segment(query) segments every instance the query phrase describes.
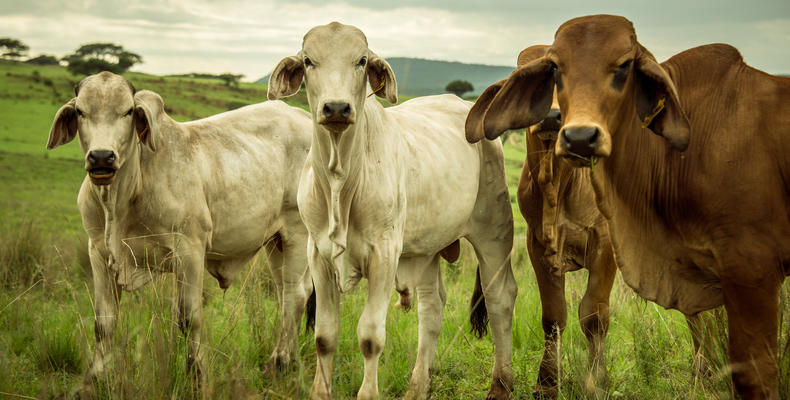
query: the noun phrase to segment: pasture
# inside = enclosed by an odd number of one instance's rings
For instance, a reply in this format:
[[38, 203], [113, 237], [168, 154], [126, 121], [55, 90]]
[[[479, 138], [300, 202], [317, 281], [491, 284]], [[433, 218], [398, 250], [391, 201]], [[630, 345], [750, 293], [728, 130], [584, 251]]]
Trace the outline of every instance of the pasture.
[[[86, 370], [94, 342], [92, 296], [86, 241], [76, 204], [77, 191], [85, 173], [77, 141], [47, 153], [45, 147], [50, 125], [57, 109], [72, 97], [76, 78], [59, 67], [36, 67], [0, 62], [0, 181], [3, 185], [0, 210], [0, 398], [72, 398], [81, 381], [81, 374]], [[278, 307], [273, 284], [263, 257], [257, 257], [226, 292], [221, 290], [214, 279], [206, 274], [204, 300], [205, 385], [196, 391], [184, 371], [187, 348], [171, 311], [175, 293], [174, 275], [163, 275], [139, 291], [123, 295], [119, 322], [114, 339], [114, 359], [108, 379], [99, 386], [99, 398], [272, 398], [306, 398], [315, 370], [315, 353], [310, 332], [300, 336], [300, 357], [293, 369], [274, 376], [264, 376], [262, 368], [276, 341]], [[693, 378], [691, 336], [681, 315], [640, 299], [617, 278], [611, 297], [611, 321], [605, 352], [610, 384], [604, 398], [643, 399], [727, 399], [733, 397], [726, 359], [726, 320], [721, 309], [706, 314], [712, 374]], [[441, 266], [448, 296], [434, 373], [433, 397], [439, 399], [480, 399], [488, 388], [491, 363], [491, 338], [476, 340], [469, 331], [468, 309], [474, 282], [475, 262], [467, 245], [459, 262]], [[524, 243], [526, 227], [515, 203], [515, 188], [525, 153], [522, 140], [506, 143], [506, 166], [516, 224], [516, 240], [513, 251], [514, 270], [519, 288], [513, 327], [515, 399], [530, 399], [543, 349], [539, 295]], [[181, 121], [203, 117], [266, 99], [266, 85], [242, 83], [239, 88], [227, 88], [218, 81], [127, 73], [136, 88], [154, 90], [163, 97], [168, 114]], [[380, 361], [379, 381], [382, 398], [397, 398], [404, 395], [417, 350], [417, 309], [406, 312], [390, 307], [387, 323], [387, 342]], [[587, 281], [585, 270], [567, 274], [568, 324], [562, 342], [561, 400], [583, 397], [587, 354], [586, 341], [580, 329], [576, 311]], [[362, 359], [355, 336], [356, 322], [365, 301], [366, 281], [341, 299], [341, 328], [334, 375], [336, 398], [352, 398], [362, 379]], [[780, 339], [780, 397], [790, 399], [790, 285], [784, 284], [781, 298]], [[307, 107], [303, 92], [288, 100], [292, 105]]]

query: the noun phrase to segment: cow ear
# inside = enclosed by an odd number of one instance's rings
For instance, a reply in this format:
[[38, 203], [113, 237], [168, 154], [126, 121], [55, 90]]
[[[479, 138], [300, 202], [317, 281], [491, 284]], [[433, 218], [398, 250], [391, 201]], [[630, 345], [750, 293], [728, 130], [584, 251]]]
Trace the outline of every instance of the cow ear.
[[506, 79], [502, 87], [494, 97], [484, 116], [483, 127], [486, 138], [493, 140], [509, 129], [522, 129], [534, 124], [543, 119], [548, 113], [552, 104], [554, 83], [553, 64], [547, 59], [543, 57], [518, 68]]
[[368, 60], [367, 69], [368, 80], [373, 91], [376, 96], [386, 99], [389, 103], [393, 104], [397, 103], [397, 85], [395, 76], [390, 66], [384, 59], [379, 57], [372, 53]]
[[304, 65], [300, 56], [290, 56], [283, 59], [279, 62], [270, 76], [268, 84], [268, 89], [267, 96], [269, 100], [275, 100], [293, 95], [297, 93], [301, 85], [304, 74]]
[[158, 118], [160, 114], [164, 112], [164, 106], [161, 97], [154, 92], [143, 90], [134, 95], [135, 106], [134, 111], [134, 129], [138, 139], [152, 151], [156, 151], [155, 141], [158, 135]]
[[683, 152], [688, 146], [690, 125], [684, 111], [681, 107], [675, 84], [667, 73], [646, 50], [641, 48], [635, 64], [636, 108], [637, 114], [642, 122], [642, 126], [667, 139], [674, 148]]
[[61, 145], [68, 143], [74, 139], [77, 133], [77, 123], [76, 96], [62, 106], [56, 113], [50, 132], [47, 145], [47, 149], [51, 150]]
[[475, 143], [483, 139], [485, 135], [483, 123], [488, 109], [492, 101], [502, 88], [508, 79], [502, 79], [484, 90], [475, 102], [466, 118], [465, 126], [466, 138], [469, 143]]

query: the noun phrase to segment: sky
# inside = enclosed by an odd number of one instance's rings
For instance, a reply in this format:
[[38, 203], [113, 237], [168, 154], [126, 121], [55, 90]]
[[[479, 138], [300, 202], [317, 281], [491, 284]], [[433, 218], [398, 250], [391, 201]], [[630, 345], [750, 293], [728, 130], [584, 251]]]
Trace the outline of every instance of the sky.
[[639, 41], [660, 60], [697, 45], [718, 42], [728, 43], [738, 48], [748, 64], [770, 73], [790, 74], [790, 1], [786, 0], [671, 0], [649, 1], [627, 0], [534, 1], [490, 0], [357, 0], [335, 1], [301, 0], [282, 1], [274, 0], [0, 0], [0, 36], [20, 39], [29, 46], [31, 57], [43, 53], [61, 56], [71, 53], [82, 44], [94, 42], [114, 42], [143, 57], [145, 62], [132, 70], [156, 74], [170, 74], [196, 72], [245, 74], [244, 81], [254, 81], [269, 73], [280, 59], [298, 53], [303, 35], [312, 27], [336, 21], [357, 26], [366, 33], [370, 49], [384, 58], [399, 56], [495, 65], [513, 65], [520, 50], [534, 44], [550, 44], [558, 25], [573, 17], [602, 13], [623, 15], [633, 21]]

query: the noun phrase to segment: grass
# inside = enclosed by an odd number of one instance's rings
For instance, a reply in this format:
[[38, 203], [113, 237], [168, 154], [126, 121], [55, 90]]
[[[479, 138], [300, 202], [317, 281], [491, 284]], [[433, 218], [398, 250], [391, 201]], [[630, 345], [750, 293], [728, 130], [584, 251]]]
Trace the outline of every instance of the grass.
[[[0, 391], [0, 397], [71, 398], [79, 386], [94, 346], [92, 294], [84, 234], [76, 206], [76, 194], [84, 175], [80, 151], [73, 143], [48, 153], [43, 149], [55, 111], [73, 95], [72, 88], [77, 79], [58, 67], [35, 67], [0, 62], [0, 164], [0, 178], [5, 188], [0, 200]], [[114, 338], [114, 362], [106, 380], [99, 385], [98, 398], [306, 398], [315, 370], [315, 352], [310, 333], [299, 337], [299, 357], [293, 369], [271, 378], [261, 371], [276, 341], [279, 324], [276, 298], [264, 257], [260, 255], [224, 293], [210, 276], [204, 282], [204, 318], [205, 382], [198, 391], [185, 373], [186, 339], [181, 336], [172, 311], [175, 294], [174, 275], [162, 275], [137, 292], [123, 294], [120, 317]], [[712, 341], [710, 362], [713, 375], [695, 380], [691, 375], [692, 341], [683, 316], [640, 299], [617, 278], [611, 297], [611, 322], [605, 355], [610, 376], [606, 399], [732, 399], [732, 389], [726, 367], [726, 318], [721, 310], [709, 313], [706, 328]], [[476, 264], [467, 245], [458, 263], [442, 265], [448, 300], [439, 341], [432, 388], [434, 398], [482, 398], [489, 384], [492, 348], [490, 336], [478, 341], [469, 333], [468, 310]], [[513, 331], [515, 399], [530, 399], [543, 349], [539, 294], [525, 248], [526, 226], [515, 205], [515, 187], [525, 155], [523, 144], [508, 144], [505, 149], [507, 174], [514, 206], [517, 238], [513, 252], [514, 270], [519, 287]], [[138, 89], [153, 89], [160, 93], [176, 118], [185, 120], [226, 110], [236, 102], [251, 103], [266, 98], [264, 85], [242, 84], [238, 91], [207, 80], [128, 74]], [[384, 399], [402, 397], [408, 386], [408, 378], [417, 353], [417, 309], [407, 313], [391, 308], [387, 321], [387, 342], [379, 364], [380, 393]], [[581, 398], [587, 358], [587, 343], [579, 327], [576, 309], [584, 292], [588, 273], [581, 271], [567, 274], [568, 324], [562, 342], [561, 399]], [[337, 398], [352, 398], [361, 384], [363, 361], [356, 342], [356, 323], [364, 303], [367, 285], [363, 282], [341, 300], [341, 332], [333, 380]], [[781, 302], [781, 396], [790, 397], [790, 311], [790, 288], [783, 286]]]

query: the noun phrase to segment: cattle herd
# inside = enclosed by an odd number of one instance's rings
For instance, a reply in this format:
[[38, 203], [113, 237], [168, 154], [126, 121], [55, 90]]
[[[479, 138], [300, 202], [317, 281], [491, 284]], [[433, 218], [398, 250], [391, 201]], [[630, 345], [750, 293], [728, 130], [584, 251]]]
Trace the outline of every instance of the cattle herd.
[[778, 338], [779, 290], [790, 268], [790, 79], [769, 75], [746, 65], [735, 48], [720, 43], [692, 48], [660, 63], [638, 42], [631, 22], [619, 16], [597, 15], [571, 19], [558, 28], [553, 45], [527, 47], [510, 76], [488, 87], [474, 104], [450, 95], [420, 97], [386, 109], [373, 96], [397, 102], [397, 83], [389, 64], [370, 50], [361, 30], [335, 22], [309, 30], [298, 53], [281, 60], [270, 77], [268, 100], [294, 95], [304, 81], [310, 113], [273, 100], [193, 122], [177, 123], [166, 114], [162, 97], [148, 90], [137, 91], [126, 79], [105, 71], [85, 78], [55, 116], [47, 146], [49, 150], [77, 138], [85, 157], [86, 176], [77, 200], [89, 241], [95, 305], [95, 350], [83, 384], [90, 387], [105, 373], [122, 291], [136, 289], [162, 271], [177, 274], [178, 322], [189, 339], [188, 368], [198, 375], [201, 368], [202, 282], [206, 270], [225, 288], [261, 248], [265, 248], [279, 296], [282, 327], [267, 368], [278, 369], [298, 358], [297, 340], [303, 312], [315, 317], [316, 364], [310, 399], [332, 397], [333, 361], [338, 342], [339, 297], [366, 277], [369, 293], [357, 326], [357, 339], [365, 364], [359, 399], [378, 399], [377, 365], [386, 340], [385, 322], [393, 289], [400, 293], [400, 305], [409, 308], [416, 294], [419, 324], [417, 357], [405, 398], [427, 399], [446, 298], [439, 259], [457, 260], [460, 237], [470, 242], [479, 261], [469, 320], [480, 336], [491, 326], [494, 349], [489, 399], [508, 399], [515, 383], [512, 368], [512, 324], [517, 287], [511, 265], [513, 222], [499, 137], [506, 130], [527, 128], [527, 156], [518, 186], [518, 205], [529, 226], [527, 245], [540, 290], [545, 347], [534, 395], [556, 396], [560, 338], [567, 322], [563, 273], [586, 267], [590, 277], [578, 314], [589, 348], [589, 390], [607, 384], [603, 348], [609, 321], [609, 295], [617, 269], [636, 294], [686, 315], [697, 348], [704, 339], [697, 328], [697, 313], [724, 305], [728, 317], [729, 367], [736, 392], [744, 399], [778, 399]]

